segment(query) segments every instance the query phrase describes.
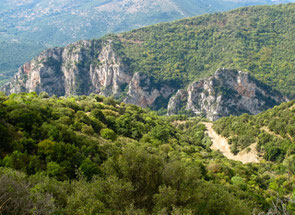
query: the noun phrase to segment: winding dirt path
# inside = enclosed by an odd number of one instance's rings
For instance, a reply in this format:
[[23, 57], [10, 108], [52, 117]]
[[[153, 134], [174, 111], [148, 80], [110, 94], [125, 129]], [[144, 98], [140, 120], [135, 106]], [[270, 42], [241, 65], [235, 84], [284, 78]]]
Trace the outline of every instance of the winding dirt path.
[[257, 163], [260, 161], [259, 160], [256, 149], [256, 144], [253, 144], [250, 146], [251, 150], [250, 152], [246, 152], [246, 150], [243, 151], [235, 155], [230, 151], [230, 146], [228, 143], [227, 139], [217, 134], [212, 127], [214, 123], [203, 122], [203, 123], [207, 128], [207, 133], [209, 137], [210, 137], [213, 144], [212, 143], [211, 149], [217, 151], [215, 150], [219, 150], [223, 155], [229, 159], [237, 161], [241, 161], [243, 163]]

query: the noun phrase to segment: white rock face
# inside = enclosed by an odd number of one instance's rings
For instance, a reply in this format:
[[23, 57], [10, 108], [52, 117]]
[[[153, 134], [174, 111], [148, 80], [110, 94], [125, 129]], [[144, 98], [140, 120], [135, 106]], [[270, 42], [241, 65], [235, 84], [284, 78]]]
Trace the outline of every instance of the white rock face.
[[111, 43], [109, 43], [104, 45], [98, 57], [98, 61], [102, 64], [98, 66], [90, 66], [90, 73], [91, 87], [90, 92], [99, 93], [105, 96], [109, 96], [113, 95], [115, 98], [119, 97], [122, 92], [121, 86], [123, 86], [131, 81], [132, 77], [131, 75], [126, 73], [127, 69], [121, 62], [121, 61], [116, 55], [112, 48]]
[[[50, 95], [64, 96], [77, 95], [87, 95], [94, 93], [106, 96], [112, 96], [125, 102], [134, 104], [144, 107], [149, 107], [153, 109], [159, 109], [168, 105], [168, 114], [175, 114], [180, 113], [185, 110], [192, 112], [196, 115], [202, 115], [214, 121], [222, 116], [237, 115], [244, 113], [256, 114], [264, 110], [272, 107], [286, 100], [278, 92], [272, 91], [266, 86], [253, 78], [249, 74], [233, 70], [221, 69], [216, 71], [215, 75], [206, 79], [191, 83], [186, 90], [180, 90], [162, 82], [155, 84], [154, 79], [143, 73], [137, 73], [133, 74], [114, 50], [111, 40], [93, 40], [91, 41], [80, 41], [63, 48], [56, 48], [45, 51], [33, 60], [23, 65], [11, 81], [0, 90], [7, 94], [25, 92], [46, 92]], [[176, 92], [175, 96], [171, 97]]]
[[127, 96], [124, 100], [124, 102], [129, 103], [135, 104], [142, 107], [153, 107], [158, 106], [157, 102], [159, 103], [164, 100], [168, 100], [171, 95], [176, 91], [172, 88], [167, 85], [163, 84], [162, 86], [158, 87], [154, 85], [149, 77], [143, 74], [137, 73], [135, 73], [129, 85]]
[[240, 71], [223, 69], [219, 69], [212, 77], [193, 83], [185, 90], [179, 90], [170, 100], [168, 104], [168, 115], [176, 114], [184, 110], [191, 111], [196, 115], [200, 115], [208, 118], [211, 120], [216, 120], [222, 117], [232, 115], [239, 115], [244, 113], [257, 114], [265, 110], [283, 102], [287, 100], [279, 93], [273, 90], [253, 78], [249, 74]]
[[108, 96], [112, 95], [117, 96], [121, 91], [120, 86], [123, 84], [128, 84], [133, 76], [126, 73], [126, 69], [119, 58], [115, 54], [112, 48], [111, 41], [104, 42], [98, 41], [80, 41], [63, 48], [58, 48], [50, 49], [40, 54], [38, 57], [22, 66], [12, 80], [3, 88], [6, 93], [32, 92], [34, 91], [39, 92], [44, 91], [51, 95], [63, 96], [89, 94], [93, 92]]
[[50, 95], [64, 96], [77, 95], [88, 95], [91, 93], [95, 93], [106, 96], [112, 96], [123, 99], [125, 102], [135, 104], [144, 107], [158, 107], [166, 106], [170, 97], [176, 90], [164, 84], [155, 86], [151, 78], [143, 74], [138, 73], [132, 74], [113, 49], [111, 40], [105, 41], [94, 40], [92, 41], [80, 41], [63, 48], [56, 48], [47, 50], [31, 61], [22, 66], [12, 80], [0, 90], [4, 91], [7, 94], [25, 92], [46, 92]]
[[[51, 63], [55, 62], [57, 67], [59, 67], [59, 63], [61, 60], [61, 56], [63, 49], [61, 48], [59, 49], [51, 49], [44, 52], [40, 54], [40, 55], [30, 62], [25, 63], [22, 67], [19, 68], [18, 72], [10, 82], [2, 88], [0, 89], [8, 94], [14, 93], [27, 92], [32, 92], [34, 91], [38, 93], [42, 91], [46, 91], [50, 94], [53, 94], [52, 91], [60, 91], [62, 94], [63, 88], [63, 84], [60, 83], [62, 78], [59, 73], [56, 73], [56, 69], [51, 66], [46, 65], [47, 62]], [[54, 88], [56, 89], [51, 89], [51, 83], [55, 85]], [[43, 83], [48, 83], [44, 86], [42, 86]]]

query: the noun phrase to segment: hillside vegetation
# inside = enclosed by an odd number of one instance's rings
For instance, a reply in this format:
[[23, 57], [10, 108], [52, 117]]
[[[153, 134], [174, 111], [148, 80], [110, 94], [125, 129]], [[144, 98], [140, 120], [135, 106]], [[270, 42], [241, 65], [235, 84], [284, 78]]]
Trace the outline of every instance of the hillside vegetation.
[[[280, 87], [289, 94], [288, 86], [294, 85], [292, 81], [294, 77], [289, 80], [289, 71], [293, 69], [292, 60], [294, 45], [292, 39], [294, 35], [294, 6], [290, 5], [266, 7], [247, 8], [221, 14], [207, 15], [187, 20], [178, 21], [171, 24], [162, 24], [128, 33], [123, 37], [132, 44], [125, 44], [127, 56], [132, 59], [134, 69], [150, 73], [155, 73], [159, 71], [169, 77], [170, 72], [173, 73], [173, 79], [184, 79], [185, 83], [196, 78], [206, 77], [221, 66], [230, 67], [252, 71], [263, 80], [270, 83], [271, 78], [276, 78], [272, 86]], [[7, 73], [4, 77], [0, 75], [0, 81], [7, 80], [15, 73], [18, 67], [47, 47], [59, 46], [83, 39], [98, 38], [108, 33], [125, 31], [161, 22], [165, 22], [206, 13], [219, 12], [239, 7], [260, 4], [271, 4], [290, 1], [251, 0], [247, 1], [230, 1], [212, 0], [208, 1], [192, 0], [156, 0], [92, 1], [71, 1], [67, 0], [57, 1], [34, 0], [30, 1], [5, 1], [0, 2], [0, 41], [5, 42], [5, 49], [0, 59], [0, 74]], [[145, 42], [139, 47], [133, 48], [140, 45], [140, 41]], [[145, 58], [145, 62], [137, 58]]]
[[295, 52], [295, 43], [294, 39], [295, 35], [295, 4], [285, 4], [287, 5], [265, 6], [257, 6], [238, 9], [228, 12], [211, 14], [164, 24], [160, 24], [117, 35], [107, 37], [112, 38], [118, 51], [133, 72], [143, 72], [153, 77], [155, 81], [160, 83], [167, 82], [176, 87], [180, 87], [185, 86], [192, 81], [207, 77], [213, 74], [216, 69], [221, 67], [234, 68], [253, 74], [257, 79], [265, 83], [286, 94], [291, 95], [295, 94], [295, 76], [294, 72]]
[[[6, 81], [16, 72], [17, 68], [36, 55], [43, 49], [48, 47], [65, 45], [78, 40], [85, 39], [98, 38], [112, 32], [121, 32], [161, 22], [165, 22], [206, 13], [229, 10], [235, 8], [248, 5], [263, 4], [285, 3], [290, 1], [286, 0], [270, 1], [259, 0], [241, 1], [211, 0], [207, 1], [195, 0], [125, 0], [118, 1], [108, 0], [61, 0], [57, 1], [39, 0], [2, 0], [0, 3], [0, 41], [6, 42], [4, 51], [2, 52], [0, 43], [0, 53], [4, 53], [0, 56], [0, 74], [6, 73], [6, 77], [0, 76], [0, 81]], [[22, 47], [26, 48], [25, 52]], [[36, 44], [39, 44], [37, 49]]]
[[22, 65], [25, 62], [30, 60], [34, 57], [45, 48], [45, 46], [39, 43], [34, 42], [30, 41], [14, 42], [1, 41], [0, 39], [0, 86], [5, 83], [9, 81], [14, 73], [16, 72], [18, 67]]
[[[234, 154], [248, 147], [253, 143], [257, 143], [257, 150], [267, 161], [288, 162], [294, 163], [295, 155], [295, 101], [291, 101], [259, 114], [255, 116], [251, 116], [247, 114], [244, 114], [238, 117], [227, 117], [219, 120], [214, 123], [214, 129], [223, 136], [229, 139], [229, 143], [231, 143], [231, 149]], [[294, 164], [290, 165], [290, 172], [295, 173]]]
[[4, 214], [170, 214], [250, 214], [268, 210], [274, 206], [279, 211], [287, 209], [290, 213], [294, 212], [292, 192], [294, 188], [294, 178], [289, 172], [287, 163], [279, 166], [270, 162], [244, 165], [238, 162], [228, 160], [219, 153], [210, 150], [210, 141], [205, 134], [205, 127], [197, 117], [189, 119], [183, 116], [159, 117], [153, 112], [135, 106], [117, 102], [111, 98], [105, 98], [96, 95], [64, 98], [48, 97], [44, 92], [38, 96], [34, 93], [0, 96], [0, 206], [0, 212]]

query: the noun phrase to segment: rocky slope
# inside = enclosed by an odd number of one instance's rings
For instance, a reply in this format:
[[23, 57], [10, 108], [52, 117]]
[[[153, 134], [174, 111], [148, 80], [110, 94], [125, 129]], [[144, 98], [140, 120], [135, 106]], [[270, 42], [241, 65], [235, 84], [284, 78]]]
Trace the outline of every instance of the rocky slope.
[[31, 61], [19, 68], [18, 72], [11, 81], [0, 89], [7, 94], [25, 92], [46, 92], [50, 95], [64, 96], [75, 95], [88, 95], [92, 93], [96, 93], [106, 96], [113, 96], [126, 102], [138, 105], [143, 107], [160, 108], [162, 104], [161, 101], [168, 101], [169, 97], [177, 90], [167, 85], [154, 85], [152, 78], [138, 72], [133, 74], [116, 53], [111, 40], [93, 40], [91, 41], [80, 41], [63, 48], [56, 48], [47, 50]]
[[64, 96], [77, 95], [88, 95], [92, 93], [96, 93], [106, 96], [112, 96], [125, 102], [155, 109], [166, 108], [168, 103], [168, 114], [174, 114], [183, 113], [183, 111], [190, 111], [197, 115], [202, 115], [214, 121], [222, 116], [237, 115], [244, 113], [256, 114], [275, 105], [279, 104], [286, 100], [279, 92], [273, 91], [268, 87], [251, 77], [249, 74], [234, 70], [222, 69], [217, 70], [214, 76], [190, 84], [186, 90], [182, 89], [178, 89], [170, 83], [162, 82], [155, 83], [154, 78], [140, 72], [133, 72], [121, 58], [114, 47], [114, 42], [110, 39], [104, 40], [79, 41], [64, 48], [56, 48], [47, 50], [33, 60], [23, 65], [11, 81], [11, 82], [0, 89], [7, 94], [25, 92], [46, 92], [50, 95]]
[[65, 45], [75, 41], [84, 39], [97, 38], [109, 33], [125, 31], [161, 22], [165, 22], [187, 17], [203, 14], [228, 10], [239, 7], [253, 5], [283, 3], [290, 2], [291, 0], [208, 0], [104, 0], [0, 0], [0, 85], [10, 79], [15, 73], [18, 67], [33, 57], [38, 55], [41, 51], [49, 47]]
[[168, 106], [168, 114], [176, 114], [185, 110], [190, 111], [197, 115], [202, 115], [212, 120], [216, 120], [223, 116], [238, 115], [245, 113], [253, 114], [257, 114], [263, 111], [287, 100], [278, 91], [273, 91], [268, 87], [250, 76], [250, 74], [234, 70], [220, 69], [215, 72], [214, 75], [206, 79], [194, 82], [185, 90], [181, 89], [170, 99]]

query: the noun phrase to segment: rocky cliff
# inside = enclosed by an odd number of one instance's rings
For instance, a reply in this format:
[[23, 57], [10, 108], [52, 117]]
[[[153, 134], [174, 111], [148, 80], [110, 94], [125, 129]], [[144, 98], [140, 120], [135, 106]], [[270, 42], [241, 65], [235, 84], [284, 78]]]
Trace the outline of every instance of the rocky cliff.
[[107, 40], [102, 40], [80, 41], [63, 48], [55, 48], [47, 50], [31, 61], [19, 68], [18, 72], [11, 81], [0, 90], [7, 94], [25, 92], [46, 92], [50, 95], [64, 96], [77, 95], [88, 95], [92, 92], [106, 96], [112, 96], [125, 102], [155, 109], [166, 108], [168, 103], [168, 114], [174, 114], [183, 113], [188, 111], [196, 115], [202, 115], [214, 121], [222, 116], [237, 115], [244, 113], [255, 114], [279, 104], [285, 100], [279, 92], [273, 91], [268, 87], [251, 77], [249, 74], [234, 70], [220, 69], [211, 77], [190, 84], [186, 90], [174, 88], [172, 84], [156, 81], [153, 78], [142, 72], [133, 72], [117, 53], [112, 40]]
[[202, 115], [212, 120], [216, 120], [221, 117], [232, 115], [239, 115], [244, 113], [257, 114], [263, 111], [287, 100], [279, 92], [271, 90], [270, 88], [250, 76], [250, 74], [235, 70], [221, 69], [218, 69], [214, 75], [206, 79], [195, 82], [189, 85], [186, 90], [179, 90], [170, 100], [168, 104], [168, 114], [176, 114], [185, 111], [190, 111], [197, 115]]
[[133, 74], [116, 53], [114, 49], [112, 40], [94, 40], [90, 41], [80, 41], [63, 48], [55, 48], [47, 50], [42, 53], [36, 58], [20, 67], [17, 73], [11, 81], [0, 89], [7, 94], [25, 92], [46, 92], [50, 95], [64, 96], [77, 95], [88, 95], [92, 92], [106, 96], [113, 96], [126, 102], [138, 105], [144, 107], [158, 108], [166, 106], [171, 95], [175, 93], [176, 89], [171, 88], [166, 84], [158, 85], [154, 84], [152, 78], [140, 73]]

